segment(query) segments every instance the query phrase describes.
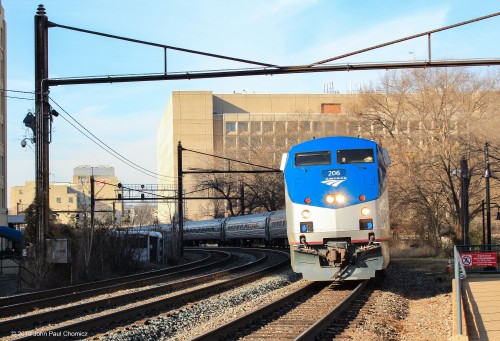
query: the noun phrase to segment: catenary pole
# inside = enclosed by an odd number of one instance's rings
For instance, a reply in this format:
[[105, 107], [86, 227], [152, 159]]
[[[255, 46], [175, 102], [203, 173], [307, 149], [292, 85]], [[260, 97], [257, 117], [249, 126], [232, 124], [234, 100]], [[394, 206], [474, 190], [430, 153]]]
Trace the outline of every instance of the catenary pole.
[[50, 140], [49, 127], [48, 85], [45, 81], [48, 77], [48, 19], [43, 5], [39, 5], [35, 18], [35, 97], [36, 117], [35, 121], [36, 163], [36, 190], [37, 220], [37, 259], [45, 262], [45, 236], [49, 223], [49, 144]]
[[178, 196], [177, 194], [178, 200], [178, 209], [177, 207], [178, 215], [177, 213], [178, 219], [178, 225], [179, 229], [178, 231], [180, 247], [180, 256], [183, 257], [183, 224], [184, 220], [183, 207], [183, 187], [182, 154], [183, 148], [180, 140], [178, 143], [177, 155], [178, 157]]

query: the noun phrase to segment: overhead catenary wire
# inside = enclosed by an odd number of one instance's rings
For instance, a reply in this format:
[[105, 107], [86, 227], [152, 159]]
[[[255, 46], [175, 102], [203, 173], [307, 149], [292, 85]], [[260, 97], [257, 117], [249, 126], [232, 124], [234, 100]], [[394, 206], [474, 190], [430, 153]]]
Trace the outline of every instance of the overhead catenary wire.
[[31, 98], [14, 96], [6, 95], [5, 92], [10, 92], [24, 94], [30, 94], [35, 95], [35, 92], [31, 91], [12, 90], [7, 89], [3, 90], [0, 90], [1, 93], [2, 91], [2, 97], [16, 99], [33, 101], [36, 99], [33, 97]]
[[[141, 190], [121, 185], [121, 187], [117, 184], [108, 183], [103, 181], [95, 180], [95, 182], [101, 183], [104, 185], [115, 187], [120, 189], [124, 191], [135, 192], [139, 192], [150, 195], [150, 196], [155, 197], [159, 199], [175, 199], [178, 197], [176, 196], [166, 196], [158, 194], [157, 193], [146, 190]], [[204, 191], [206, 190], [213, 189], [210, 187], [203, 187], [205, 188], [198, 189], [188, 192], [184, 193], [187, 194], [191, 194]], [[163, 190], [166, 191], [176, 191], [174, 190]], [[141, 200], [138, 197], [137, 200]]]
[[[72, 126], [86, 137], [93, 142], [98, 146], [119, 160], [136, 170], [146, 175], [156, 178], [174, 178], [169, 176], [163, 175], [149, 170], [135, 163], [119, 153], [96, 136], [80, 123], [52, 98], [49, 95], [49, 99], [59, 108], [75, 122], [79, 126], [83, 128], [91, 137], [84, 132], [62, 115], [60, 116]], [[35, 95], [37, 93], [33, 91], [11, 90], [2, 90], [8, 92], [22, 93], [27, 94], [31, 94]], [[28, 100], [33, 100], [35, 99], [21, 98]], [[6, 97], [10, 97], [12, 96], [3, 95]]]
[[258, 167], [274, 171], [280, 172], [280, 170], [278, 169], [273, 168], [261, 165], [251, 163], [229, 158], [216, 155], [212, 154], [205, 153], [198, 151], [183, 148], [184, 151], [187, 151], [203, 155], [217, 158], [235, 162], [251, 166]]
[[16, 99], [25, 100], [34, 101], [34, 99], [32, 98], [28, 98], [22, 97], [12, 96], [4, 95], [3, 97], [7, 98]]
[[[151, 177], [157, 178], [174, 178], [169, 176], [160, 174], [149, 170], [135, 163], [124, 156], [115, 150], [107, 144], [92, 133], [70, 114], [56, 102], [53, 98], [49, 97], [49, 99], [69, 117], [76, 123], [76, 125], [69, 120], [67, 118], [60, 114], [61, 118], [62, 118], [72, 126], [95, 144], [108, 153], [127, 165], [136, 170], [142, 173]], [[82, 129], [78, 128], [81, 127]]]

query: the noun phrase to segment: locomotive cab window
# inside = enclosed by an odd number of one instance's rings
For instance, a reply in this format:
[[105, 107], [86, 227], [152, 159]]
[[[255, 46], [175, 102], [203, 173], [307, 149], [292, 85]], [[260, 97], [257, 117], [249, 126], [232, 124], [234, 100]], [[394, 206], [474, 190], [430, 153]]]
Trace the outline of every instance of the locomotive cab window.
[[331, 151], [319, 151], [317, 152], [304, 152], [295, 154], [295, 166], [301, 166], [322, 165], [327, 165], [331, 164]]
[[367, 163], [374, 163], [374, 149], [353, 149], [351, 150], [337, 150], [337, 163], [340, 164]]

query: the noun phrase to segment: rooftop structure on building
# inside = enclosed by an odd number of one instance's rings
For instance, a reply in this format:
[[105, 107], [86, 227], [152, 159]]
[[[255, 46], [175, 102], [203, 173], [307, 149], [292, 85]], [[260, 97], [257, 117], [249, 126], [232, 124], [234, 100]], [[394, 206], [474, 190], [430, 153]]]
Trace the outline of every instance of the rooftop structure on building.
[[[177, 146], [180, 141], [185, 148], [212, 155], [216, 155], [239, 159], [248, 159], [251, 153], [257, 153], [261, 161], [270, 167], [279, 168], [282, 153], [294, 144], [308, 139], [335, 134], [359, 136], [359, 126], [349, 118], [349, 107], [358, 99], [359, 94], [259, 94], [238, 93], [230, 94], [214, 94], [210, 91], [173, 91], [157, 130], [157, 158], [158, 174], [162, 174], [159, 183], [177, 185]], [[210, 218], [210, 201], [186, 201], [185, 217], [196, 220]], [[183, 171], [190, 168], [213, 169], [215, 161], [186, 153], [183, 160]], [[170, 222], [175, 214], [175, 202], [159, 202], [158, 214], [160, 222]], [[194, 190], [196, 182], [191, 175], [183, 180], [186, 193]]]

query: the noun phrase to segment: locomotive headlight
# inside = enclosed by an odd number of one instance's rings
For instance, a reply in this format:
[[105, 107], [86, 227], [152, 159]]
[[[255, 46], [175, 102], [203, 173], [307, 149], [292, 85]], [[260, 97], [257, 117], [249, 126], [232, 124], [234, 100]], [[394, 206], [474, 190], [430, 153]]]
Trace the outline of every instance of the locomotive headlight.
[[363, 207], [361, 210], [361, 214], [364, 216], [368, 216], [370, 213], [370, 209], [367, 207]]
[[308, 210], [303, 210], [301, 214], [302, 218], [307, 219], [311, 218], [310, 217], [310, 211]]
[[331, 194], [329, 194], [325, 196], [324, 199], [327, 204], [333, 204], [335, 201], [335, 196]]
[[335, 198], [337, 202], [337, 203], [341, 204], [345, 202], [346, 199], [344, 195], [340, 194], [338, 194], [338, 196], [337, 194]]

